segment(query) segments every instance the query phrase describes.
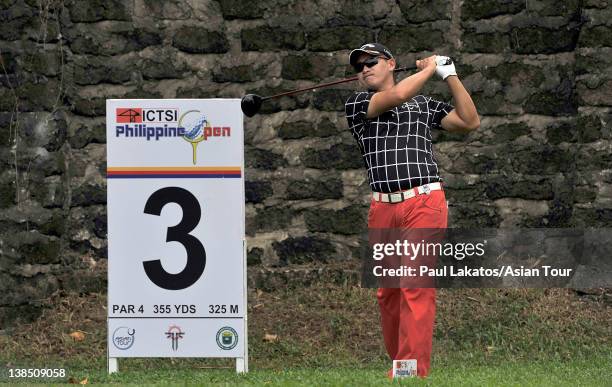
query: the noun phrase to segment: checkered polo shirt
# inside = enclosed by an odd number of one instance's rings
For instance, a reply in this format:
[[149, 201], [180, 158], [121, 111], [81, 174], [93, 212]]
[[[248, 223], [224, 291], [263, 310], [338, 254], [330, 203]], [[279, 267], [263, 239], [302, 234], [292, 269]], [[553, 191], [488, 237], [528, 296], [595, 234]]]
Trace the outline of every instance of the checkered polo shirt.
[[385, 112], [377, 117], [366, 119], [367, 108], [374, 92], [354, 92], [345, 103], [346, 116], [350, 130], [357, 141], [367, 169], [371, 189], [375, 192], [389, 193], [408, 189], [428, 183], [443, 181], [438, 174], [437, 162], [433, 153], [430, 128], [441, 129], [441, 120], [453, 109], [452, 105], [422, 95], [418, 95], [399, 106]]

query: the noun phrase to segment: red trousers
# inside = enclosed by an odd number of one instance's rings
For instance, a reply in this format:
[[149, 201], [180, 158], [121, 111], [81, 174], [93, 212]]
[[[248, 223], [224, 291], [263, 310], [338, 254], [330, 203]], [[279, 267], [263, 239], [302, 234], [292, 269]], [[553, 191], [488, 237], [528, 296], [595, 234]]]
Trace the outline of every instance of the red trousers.
[[[392, 360], [400, 360], [417, 359], [417, 376], [427, 376], [430, 368], [430, 362], [432, 347], [433, 326], [435, 318], [435, 306], [436, 288], [378, 288], [377, 296], [380, 309], [382, 329], [387, 352]], [[379, 202], [372, 199], [368, 216], [368, 228], [447, 228], [447, 222], [448, 210], [444, 191], [436, 190], [426, 194], [422, 194], [399, 203], [389, 203]]]

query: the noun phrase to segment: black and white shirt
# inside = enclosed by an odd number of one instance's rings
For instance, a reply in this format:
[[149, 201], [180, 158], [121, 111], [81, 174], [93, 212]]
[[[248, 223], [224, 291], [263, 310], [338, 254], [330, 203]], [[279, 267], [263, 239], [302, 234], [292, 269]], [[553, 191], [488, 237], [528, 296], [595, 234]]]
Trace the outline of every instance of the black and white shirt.
[[349, 128], [357, 141], [365, 163], [371, 188], [374, 192], [391, 193], [442, 180], [438, 173], [437, 163], [432, 149], [431, 128], [442, 129], [440, 125], [442, 119], [454, 109], [452, 105], [422, 95], [418, 95], [399, 106], [385, 112], [377, 117], [365, 118], [371, 97], [376, 93], [370, 92], [356, 92], [349, 97], [345, 104], [345, 110]]

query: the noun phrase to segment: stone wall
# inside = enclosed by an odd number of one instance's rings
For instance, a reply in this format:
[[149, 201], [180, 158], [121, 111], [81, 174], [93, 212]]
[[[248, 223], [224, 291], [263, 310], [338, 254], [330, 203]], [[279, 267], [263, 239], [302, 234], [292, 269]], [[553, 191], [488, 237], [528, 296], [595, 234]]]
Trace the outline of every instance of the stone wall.
[[[37, 316], [49, 295], [57, 291], [102, 292], [106, 285], [105, 98], [186, 98], [239, 97], [248, 92], [264, 95], [333, 80], [352, 74], [346, 63], [349, 49], [374, 40], [387, 44], [403, 66], [433, 52], [455, 56], [460, 77], [473, 96], [482, 118], [481, 128], [466, 137], [435, 131], [437, 157], [447, 183], [451, 227], [604, 227], [612, 222], [611, 120], [612, 92], [612, 0], [452, 0], [414, 1], [270, 0], [266, 1], [160, 0], [1, 0], [0, 5], [0, 79], [0, 323]], [[265, 103], [260, 115], [245, 120], [248, 259], [251, 286], [272, 287], [294, 280], [321, 275], [326, 267], [337, 271], [359, 255], [359, 233], [365, 230], [369, 189], [362, 161], [343, 116], [343, 102], [355, 85], [343, 85]], [[444, 82], [431, 81], [423, 92], [444, 100], [451, 99]]]

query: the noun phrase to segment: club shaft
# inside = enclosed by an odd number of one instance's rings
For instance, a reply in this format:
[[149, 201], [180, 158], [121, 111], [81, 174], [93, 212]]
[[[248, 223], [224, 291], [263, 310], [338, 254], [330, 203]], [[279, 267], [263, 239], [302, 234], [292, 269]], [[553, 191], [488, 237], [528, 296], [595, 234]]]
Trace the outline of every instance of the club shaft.
[[[314, 86], [303, 88], [281, 93], [274, 95], [270, 96], [262, 97], [262, 101], [266, 100], [295, 94], [315, 89], [320, 88], [328, 87], [334, 85], [349, 82], [355, 81], [359, 78], [356, 76], [331, 82], [319, 84]], [[405, 67], [403, 68], [399, 68], [394, 70], [394, 72], [408, 71], [414, 69], [414, 67], [409, 68]]]
[[342, 83], [350, 82], [354, 81], [358, 79], [358, 77], [353, 77], [331, 82], [320, 84], [313, 86], [281, 93], [274, 95], [261, 98], [264, 100], [271, 99], [289, 95], [300, 93], [306, 91], [330, 86]]

